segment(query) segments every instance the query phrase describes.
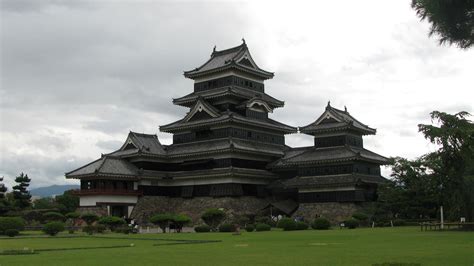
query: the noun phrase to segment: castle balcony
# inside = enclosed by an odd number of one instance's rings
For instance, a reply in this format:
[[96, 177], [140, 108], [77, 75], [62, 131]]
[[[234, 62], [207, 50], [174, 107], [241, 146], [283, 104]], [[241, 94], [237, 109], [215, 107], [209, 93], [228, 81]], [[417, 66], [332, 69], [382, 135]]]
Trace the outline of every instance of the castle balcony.
[[143, 191], [140, 189], [136, 190], [124, 189], [102, 188], [96, 188], [94, 189], [78, 189], [73, 191], [73, 194], [78, 196], [93, 195], [112, 195], [131, 196], [139, 196], [143, 195]]

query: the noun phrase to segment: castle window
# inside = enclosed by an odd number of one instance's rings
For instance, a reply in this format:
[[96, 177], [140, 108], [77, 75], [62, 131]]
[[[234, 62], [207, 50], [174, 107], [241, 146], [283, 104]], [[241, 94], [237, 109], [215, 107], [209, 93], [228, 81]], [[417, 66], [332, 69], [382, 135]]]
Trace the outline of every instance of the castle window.
[[252, 132], [248, 131], [247, 134], [247, 138], [252, 138]]

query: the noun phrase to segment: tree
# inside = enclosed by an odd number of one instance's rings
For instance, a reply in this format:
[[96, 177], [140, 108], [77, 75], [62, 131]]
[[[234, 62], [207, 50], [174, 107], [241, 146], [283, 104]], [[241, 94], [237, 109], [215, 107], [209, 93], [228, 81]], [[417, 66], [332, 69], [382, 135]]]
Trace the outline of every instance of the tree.
[[169, 227], [170, 224], [173, 220], [174, 216], [173, 214], [165, 213], [163, 214], [159, 214], [155, 215], [150, 218], [150, 222], [157, 225], [162, 229], [163, 233], [166, 233], [166, 228]]
[[71, 189], [63, 193], [63, 195], [59, 195], [55, 197], [55, 201], [58, 205], [59, 210], [64, 213], [74, 212], [79, 206], [79, 197], [73, 194]]
[[7, 188], [2, 182], [4, 178], [2, 177], [0, 177], [0, 216], [9, 211], [10, 209], [9, 203], [7, 200], [6, 196]]
[[45, 197], [43, 198], [37, 199], [33, 201], [33, 209], [57, 209], [58, 206], [57, 205], [54, 200], [50, 197]]
[[413, 0], [411, 5], [419, 17], [423, 20], [427, 19], [431, 23], [430, 36], [435, 35], [439, 35], [439, 44], [449, 43], [450, 45], [454, 44], [463, 49], [466, 49], [473, 45], [474, 41], [474, 0]]
[[126, 224], [126, 221], [122, 218], [114, 216], [104, 216], [106, 217], [101, 217], [98, 221], [98, 223], [104, 225], [108, 226], [111, 231], [114, 232], [116, 229], [118, 227]]
[[425, 158], [431, 162], [431, 168], [438, 183], [440, 203], [446, 206], [447, 216], [452, 219], [457, 219], [461, 216], [466, 217], [468, 221], [472, 221], [474, 217], [474, 123], [466, 118], [471, 115], [466, 112], [460, 112], [453, 115], [437, 111], [433, 111], [431, 115], [432, 120], [437, 122], [437, 125], [428, 125], [420, 124], [419, 129], [429, 141], [439, 146], [438, 150], [425, 156]]
[[92, 213], [85, 213], [81, 215], [81, 219], [85, 221], [87, 225], [91, 226], [94, 222], [98, 220], [99, 218], [96, 214]]
[[204, 222], [209, 226], [211, 227], [213, 231], [216, 231], [219, 225], [225, 218], [225, 212], [221, 210], [213, 208], [214, 209], [209, 209], [205, 211], [203, 215], [201, 217]]
[[31, 205], [30, 198], [31, 200], [31, 195], [27, 189], [31, 180], [27, 177], [29, 176], [22, 173], [17, 177], [15, 179], [15, 183], [16, 181], [17, 185], [13, 186], [13, 192], [14, 202], [15, 206], [21, 209], [25, 209]]
[[177, 232], [180, 233], [185, 225], [191, 222], [191, 218], [189, 216], [182, 214], [178, 214], [173, 216], [172, 222]]

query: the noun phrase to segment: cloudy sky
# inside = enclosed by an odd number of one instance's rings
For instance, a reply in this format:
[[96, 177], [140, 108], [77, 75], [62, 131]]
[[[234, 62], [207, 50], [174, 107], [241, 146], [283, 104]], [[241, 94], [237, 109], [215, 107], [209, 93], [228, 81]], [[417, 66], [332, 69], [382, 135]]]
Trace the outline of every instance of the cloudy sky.
[[[314, 121], [323, 111], [329, 99], [334, 107], [342, 108], [346, 105], [350, 113], [368, 125], [377, 128], [378, 134], [364, 138], [366, 147], [386, 156], [400, 156], [414, 158], [434, 148], [417, 132], [417, 123], [430, 123], [429, 112], [435, 110], [450, 112], [474, 111], [472, 76], [474, 67], [474, 50], [464, 51], [455, 47], [439, 46], [436, 40], [427, 36], [429, 25], [418, 20], [410, 6], [410, 0], [372, 1], [244, 2], [197, 2], [119, 1], [1, 0], [0, 113], [0, 176], [5, 176], [8, 186], [19, 172], [27, 172], [32, 179], [32, 187], [69, 183], [64, 177], [65, 173], [120, 147], [130, 130], [147, 133], [158, 133], [161, 143], [170, 144], [172, 135], [158, 132], [158, 126], [180, 119], [188, 110], [171, 104], [171, 99], [191, 93], [193, 81], [183, 77], [183, 71], [195, 68], [208, 59], [214, 45], [218, 50], [239, 45], [243, 36], [259, 66], [275, 73], [274, 79], [266, 82], [266, 92], [285, 102], [285, 107], [276, 110], [271, 117], [294, 126], [302, 126]], [[299, 135], [287, 136], [287, 144], [294, 146], [312, 145], [311, 138]]]

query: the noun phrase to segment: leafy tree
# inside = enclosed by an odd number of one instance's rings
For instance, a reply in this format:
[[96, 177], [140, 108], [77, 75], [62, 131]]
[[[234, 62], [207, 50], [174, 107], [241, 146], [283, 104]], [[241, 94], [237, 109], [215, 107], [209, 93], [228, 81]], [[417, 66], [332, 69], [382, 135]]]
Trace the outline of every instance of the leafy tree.
[[15, 179], [15, 183], [16, 181], [17, 185], [13, 186], [13, 194], [15, 206], [21, 209], [24, 209], [31, 206], [31, 201], [30, 203], [31, 196], [27, 189], [31, 180], [27, 177], [29, 176], [22, 173], [17, 177]]
[[57, 221], [53, 221], [55, 222], [52, 222], [45, 224], [42, 230], [42, 231], [51, 236], [54, 236], [60, 232], [64, 231], [65, 228], [64, 223]]
[[213, 208], [205, 211], [204, 213], [201, 217], [204, 222], [211, 227], [213, 231], [216, 231], [219, 225], [225, 218], [225, 213], [224, 211], [217, 209]]
[[439, 190], [439, 197], [440, 203], [447, 207], [446, 211], [448, 218], [457, 219], [461, 216], [466, 217], [468, 221], [474, 220], [474, 123], [466, 118], [471, 115], [466, 112], [460, 112], [453, 115], [437, 111], [433, 111], [431, 115], [432, 120], [437, 122], [437, 125], [428, 125], [420, 124], [419, 129], [429, 141], [439, 146], [438, 150], [425, 156], [425, 159], [429, 162], [437, 182]]
[[466, 49], [472, 46], [474, 42], [474, 0], [413, 0], [411, 5], [419, 17], [423, 20], [427, 19], [431, 23], [430, 36], [435, 35], [439, 35], [439, 43], [441, 44], [445, 43], [454, 44], [461, 48]]
[[59, 195], [55, 197], [55, 201], [58, 205], [58, 208], [64, 213], [74, 212], [79, 206], [79, 197], [73, 194], [71, 189], [63, 193], [63, 195]]
[[4, 178], [2, 177], [0, 177], [0, 215], [2, 215], [10, 210], [10, 205], [6, 197], [7, 188], [2, 182]]
[[98, 223], [104, 225], [108, 226], [111, 231], [115, 231], [116, 228], [122, 225], [126, 224], [126, 221], [122, 218], [114, 216], [104, 216], [106, 217], [101, 217], [98, 221]]
[[173, 214], [165, 213], [163, 214], [159, 214], [155, 215], [150, 218], [150, 222], [157, 225], [162, 229], [163, 233], [166, 233], [166, 228], [169, 227], [170, 223], [173, 221], [174, 217], [174, 215]]
[[182, 214], [178, 214], [173, 216], [172, 222], [177, 232], [180, 233], [185, 225], [190, 223], [191, 222], [191, 218], [189, 216]]
[[57, 205], [54, 200], [50, 197], [47, 197], [43, 198], [37, 199], [33, 201], [33, 209], [56, 209], [57, 207]]
[[93, 223], [99, 219], [99, 218], [96, 214], [92, 213], [85, 213], [81, 215], [81, 219], [85, 221], [88, 226], [89, 224], [89, 226], [93, 224]]
[[54, 221], [63, 221], [65, 220], [65, 216], [58, 212], [47, 212], [43, 214], [44, 219], [49, 222]]

